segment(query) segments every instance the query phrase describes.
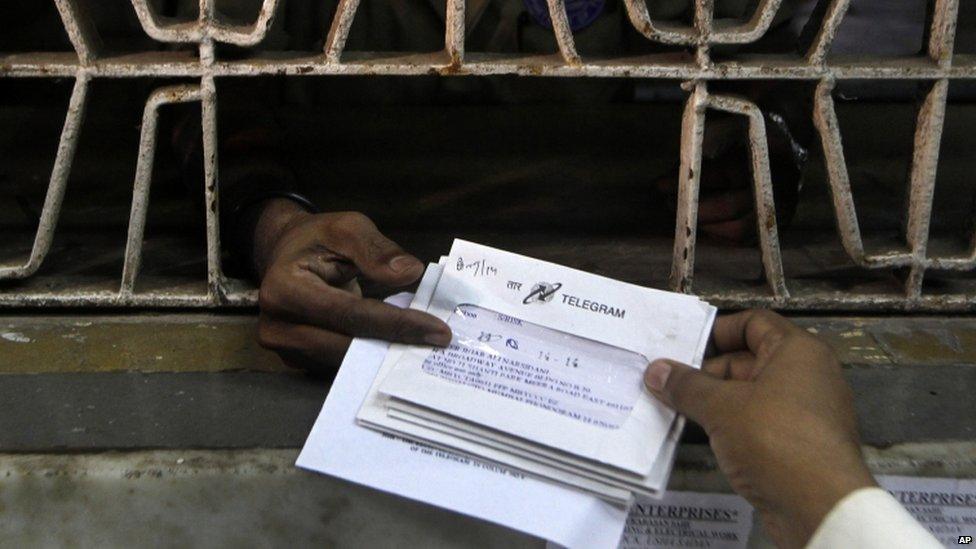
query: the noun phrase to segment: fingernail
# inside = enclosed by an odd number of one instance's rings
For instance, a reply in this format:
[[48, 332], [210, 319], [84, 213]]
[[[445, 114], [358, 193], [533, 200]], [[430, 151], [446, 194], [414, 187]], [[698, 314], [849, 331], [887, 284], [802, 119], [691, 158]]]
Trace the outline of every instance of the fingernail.
[[431, 332], [424, 336], [425, 342], [431, 345], [442, 347], [448, 346], [452, 340], [452, 332]]
[[663, 391], [672, 370], [671, 366], [667, 361], [661, 360], [656, 360], [649, 365], [645, 372], [644, 381], [648, 388], [654, 391]]
[[390, 269], [397, 273], [400, 273], [416, 266], [417, 260], [409, 256], [403, 255], [392, 258], [388, 264]]

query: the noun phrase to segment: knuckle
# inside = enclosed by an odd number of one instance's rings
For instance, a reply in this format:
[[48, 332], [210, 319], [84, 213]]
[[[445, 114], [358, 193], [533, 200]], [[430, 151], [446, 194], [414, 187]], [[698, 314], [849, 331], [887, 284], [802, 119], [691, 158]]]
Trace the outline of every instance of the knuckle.
[[331, 311], [334, 324], [336, 331], [349, 335], [353, 335], [356, 330], [357, 322], [356, 323], [357, 314], [355, 306], [351, 305], [343, 305], [341, 306], [334, 306]]
[[282, 305], [282, 297], [279, 290], [273, 280], [273, 276], [270, 272], [266, 277], [259, 290], [258, 299], [259, 308], [263, 311], [276, 311], [281, 309]]
[[749, 312], [753, 317], [755, 321], [771, 326], [775, 326], [781, 323], [783, 319], [780, 315], [767, 309], [754, 309]]
[[366, 215], [361, 212], [357, 211], [346, 211], [338, 213], [347, 223], [357, 224], [368, 223], [369, 219]]
[[334, 227], [353, 233], [358, 233], [364, 228], [372, 224], [368, 217], [364, 213], [353, 211], [334, 213], [333, 223]]

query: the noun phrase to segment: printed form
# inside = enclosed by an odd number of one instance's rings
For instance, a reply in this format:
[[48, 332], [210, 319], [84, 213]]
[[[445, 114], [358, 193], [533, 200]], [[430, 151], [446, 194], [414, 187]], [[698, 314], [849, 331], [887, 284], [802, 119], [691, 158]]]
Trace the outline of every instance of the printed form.
[[[617, 545], [618, 549], [670, 549], [691, 548], [714, 549], [744, 549], [749, 545], [754, 525], [754, 510], [746, 500], [736, 495], [729, 494], [670, 491], [660, 499], [638, 499], [631, 508], [623, 533]], [[547, 549], [558, 549], [558, 543], [550, 542]]]
[[668, 482], [684, 420], [647, 393], [641, 379], [649, 361], [666, 357], [700, 367], [716, 309], [695, 297], [648, 289], [456, 239], [449, 255], [429, 266], [409, 307], [436, 315], [452, 327], [453, 342], [445, 349], [355, 339], [296, 465], [508, 526], [569, 547], [614, 547], [620, 541], [628, 506], [635, 498], [659, 498]]
[[[511, 468], [362, 427], [356, 424], [355, 417], [390, 347], [388, 343], [375, 340], [355, 339], [345, 357], [322, 409], [296, 462], [297, 466], [492, 522], [569, 547], [613, 547], [620, 537], [627, 514], [625, 509], [580, 491], [537, 479]], [[402, 307], [411, 301], [409, 293], [391, 297], [388, 302]]]
[[877, 480], [880, 486], [885, 489], [946, 547], [956, 547], [968, 545], [976, 545], [976, 480], [966, 479], [931, 478], [892, 476], [878, 476]]
[[666, 484], [680, 423], [675, 423], [675, 414], [643, 390], [642, 373], [650, 360], [665, 357], [700, 366], [716, 309], [694, 297], [647, 289], [457, 239], [443, 265], [427, 311], [451, 325], [455, 338], [447, 349], [402, 346], [392, 349], [376, 381], [378, 392], [367, 399], [358, 417], [364, 425], [487, 457], [562, 482], [624, 502], [634, 493], [656, 495]]

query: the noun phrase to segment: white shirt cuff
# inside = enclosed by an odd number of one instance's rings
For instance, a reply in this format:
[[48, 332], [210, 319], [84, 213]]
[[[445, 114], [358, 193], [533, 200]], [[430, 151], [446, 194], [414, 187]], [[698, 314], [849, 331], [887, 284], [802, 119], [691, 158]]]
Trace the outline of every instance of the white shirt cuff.
[[868, 549], [879, 548], [909, 548], [913, 549], [942, 548], [939, 542], [920, 524], [885, 490], [875, 487], [856, 490], [839, 501], [825, 518], [807, 545], [807, 549], [829, 549], [855, 547]]

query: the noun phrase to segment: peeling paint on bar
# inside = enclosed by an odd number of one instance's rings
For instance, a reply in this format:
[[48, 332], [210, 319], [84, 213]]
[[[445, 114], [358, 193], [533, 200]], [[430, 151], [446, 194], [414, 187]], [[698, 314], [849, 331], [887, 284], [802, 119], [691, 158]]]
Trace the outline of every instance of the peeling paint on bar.
[[178, 85], [161, 88], [151, 94], [144, 109], [130, 215], [127, 240], [120, 293], [120, 298], [131, 298], [138, 273], [140, 268], [144, 233], [148, 208], [150, 182], [152, 174], [157, 141], [157, 126], [160, 107], [167, 104], [194, 102], [201, 100], [200, 86], [195, 85]]
[[[760, 246], [768, 292], [726, 291], [703, 296], [724, 307], [772, 306], [781, 309], [939, 311], [976, 311], [976, 295], [924, 295], [923, 284], [928, 269], [967, 271], [976, 270], [976, 232], [971, 252], [959, 257], [929, 257], [929, 227], [949, 83], [954, 80], [976, 80], [976, 55], [953, 54], [960, 0], [933, 0], [926, 51], [914, 58], [828, 57], [851, 0], [819, 0], [799, 55], [743, 55], [715, 62], [709, 53], [713, 45], [755, 43], [769, 30], [783, 0], [762, 0], [748, 21], [731, 24], [713, 22], [714, 0], [696, 0], [693, 26], [653, 21], [644, 0], [624, 0], [624, 9], [633, 27], [649, 41], [686, 48], [686, 54], [591, 58], [578, 53], [563, 0], [547, 0], [559, 52], [553, 55], [498, 54], [465, 51], [465, 1], [447, 0], [444, 51], [432, 53], [345, 52], [346, 41], [361, 1], [340, 0], [321, 53], [293, 52], [258, 53], [226, 61], [215, 58], [215, 43], [253, 46], [262, 43], [281, 5], [280, 0], [264, 0], [252, 23], [230, 24], [218, 17], [213, 0], [200, 0], [200, 15], [194, 20], [171, 20], [156, 14], [149, 0], [131, 0], [132, 8], [145, 34], [159, 42], [193, 44], [198, 51], [155, 51], [122, 55], [103, 55], [98, 35], [78, 0], [54, 0], [75, 52], [0, 53], [0, 78], [73, 78], [75, 82], [32, 251], [24, 263], [0, 266], [0, 280], [34, 276], [49, 252], [83, 119], [88, 84], [96, 78], [199, 78], [199, 84], [159, 88], [147, 101], [140, 142], [126, 252], [119, 292], [73, 290], [18, 293], [16, 289], [0, 291], [0, 307], [89, 306], [191, 307], [254, 306], [255, 291], [223, 276], [220, 266], [217, 154], [218, 78], [229, 76], [254, 77], [265, 75], [518, 75], [540, 77], [660, 78], [684, 81], [688, 96], [682, 124], [678, 204], [670, 286], [677, 291], [692, 292], [693, 286], [703, 131], [708, 108], [747, 116]], [[784, 272], [776, 220], [764, 116], [757, 105], [743, 98], [709, 94], [708, 81], [741, 79], [805, 80], [817, 83], [812, 120], [821, 140], [840, 241], [854, 264], [863, 269], [907, 269], [909, 273], [902, 295], [852, 294], [787, 290], [789, 272]], [[869, 254], [865, 253], [832, 94], [836, 82], [855, 79], [926, 81], [931, 87], [917, 115], [904, 248]], [[208, 267], [205, 293], [174, 289], [142, 293], [136, 291], [154, 151], [156, 110], [166, 102], [200, 101], [202, 107]]]

